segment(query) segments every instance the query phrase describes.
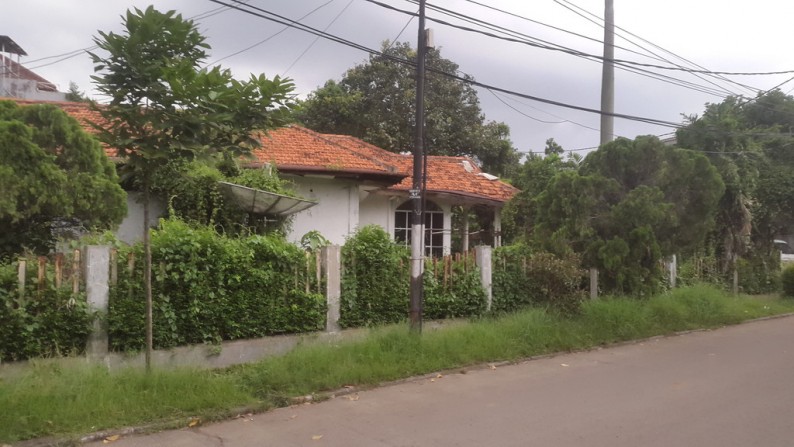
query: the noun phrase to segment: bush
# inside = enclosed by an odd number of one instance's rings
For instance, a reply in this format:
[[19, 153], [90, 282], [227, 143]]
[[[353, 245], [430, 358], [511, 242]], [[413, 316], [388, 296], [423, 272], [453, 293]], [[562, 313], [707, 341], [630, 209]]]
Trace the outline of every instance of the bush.
[[532, 253], [527, 246], [518, 245], [495, 249], [494, 255], [493, 290], [494, 298], [493, 307], [495, 311], [508, 312], [530, 306], [545, 306], [568, 313], [577, 311], [585, 293], [581, 287], [585, 272], [580, 266], [580, 260], [575, 254], [561, 257], [545, 252]]
[[[198, 343], [216, 343], [220, 341], [317, 330], [324, 328], [326, 307], [324, 297], [306, 290], [318, 290], [312, 264], [306, 261], [305, 252], [278, 235], [232, 238], [217, 234], [212, 228], [205, 226], [192, 226], [178, 220], [167, 220], [152, 234], [154, 345], [159, 348]], [[141, 243], [119, 251], [119, 284], [111, 289], [109, 316], [110, 347], [115, 350], [135, 350], [144, 348], [144, 318], [143, 249]], [[131, 255], [136, 259], [133, 271], [128, 270], [127, 258]]]
[[794, 264], [791, 264], [784, 268], [781, 274], [781, 283], [782, 287], [783, 295], [789, 297], [794, 297]]
[[474, 260], [467, 257], [457, 260], [447, 257], [440, 260], [426, 262], [423, 280], [424, 290], [424, 303], [423, 316], [428, 319], [439, 319], [480, 316], [485, 312], [487, 305], [487, 297], [480, 280], [480, 271], [476, 266]]
[[342, 249], [342, 261], [343, 267], [340, 326], [345, 327], [372, 326], [401, 321], [407, 318], [409, 307], [409, 254], [407, 249], [394, 243], [388, 234], [380, 226], [368, 225], [358, 230], [348, 238]]
[[[89, 313], [84, 294], [72, 295], [71, 290], [54, 288], [51, 284], [47, 284], [41, 289], [32, 281], [28, 281], [25, 290], [25, 299], [18, 299], [17, 267], [15, 263], [0, 264], [0, 360], [5, 361], [21, 360], [30, 358], [83, 353], [94, 317]], [[36, 272], [30, 266], [27, 278], [36, 278]]]

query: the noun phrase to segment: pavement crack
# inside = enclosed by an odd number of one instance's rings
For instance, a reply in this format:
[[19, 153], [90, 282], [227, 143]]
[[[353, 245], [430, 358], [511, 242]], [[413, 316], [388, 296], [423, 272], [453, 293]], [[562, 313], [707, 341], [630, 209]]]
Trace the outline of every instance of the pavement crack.
[[217, 441], [219, 447], [225, 447], [225, 443], [224, 439], [220, 436], [211, 434], [204, 432], [201, 428], [197, 428], [196, 430], [195, 428], [194, 432], [203, 436], [214, 440]]

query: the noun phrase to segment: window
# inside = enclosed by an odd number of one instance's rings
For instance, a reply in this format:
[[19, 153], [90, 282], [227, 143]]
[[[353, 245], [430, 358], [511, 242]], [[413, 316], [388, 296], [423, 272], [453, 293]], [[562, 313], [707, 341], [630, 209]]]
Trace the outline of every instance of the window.
[[[437, 205], [430, 201], [426, 201], [424, 218], [425, 232], [425, 236], [424, 240], [426, 256], [439, 257], [443, 256], [443, 251], [444, 219], [443, 210]], [[413, 209], [413, 203], [409, 200], [398, 207], [395, 213], [395, 232], [394, 237], [397, 242], [410, 247], [411, 241], [411, 224]]]

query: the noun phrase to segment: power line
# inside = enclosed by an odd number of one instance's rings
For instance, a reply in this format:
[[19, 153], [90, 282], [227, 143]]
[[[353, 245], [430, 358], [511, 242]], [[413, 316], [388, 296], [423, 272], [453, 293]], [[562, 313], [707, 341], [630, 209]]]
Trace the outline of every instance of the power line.
[[[591, 54], [536, 38], [530, 38], [542, 44], [532, 42], [522, 39], [497, 35], [489, 32], [451, 23], [443, 20], [428, 17], [428, 20], [465, 31], [481, 34], [490, 37], [498, 39], [527, 45], [543, 49], [563, 52], [573, 55], [596, 59], [603, 61], [604, 56]], [[693, 73], [717, 75], [750, 76], [758, 76], [788, 74], [794, 74], [794, 69], [790, 70], [767, 72], [736, 72], [693, 69], [677, 66], [667, 66], [655, 64], [651, 64], [622, 59], [614, 59], [615, 64], [620, 64], [674, 71], [680, 71], [689, 73]], [[364, 0], [379, 6], [409, 15], [413, 15], [413, 13], [376, 0]], [[484, 24], [495, 27], [495, 25], [460, 14], [460, 16]]]
[[[603, 18], [585, 9], [580, 7], [568, 0], [553, 0], [554, 2], [596, 25], [603, 28]], [[645, 39], [617, 25], [616, 28], [642, 41], [691, 65], [708, 72], [712, 72], [704, 67], [691, 61]], [[618, 33], [618, 36], [630, 43], [664, 61], [682, 68], [684, 67], [659, 55], [653, 51], [637, 43]], [[735, 85], [743, 88], [751, 92], [757, 92], [759, 89], [735, 81], [720, 75], [705, 73], [715, 78]], [[698, 78], [715, 86], [724, 90], [730, 94], [737, 94], [728, 90], [712, 81], [706, 79], [696, 73], [692, 73]], [[600, 23], [591, 19], [573, 9], [574, 8], [582, 11], [588, 15], [594, 17], [600, 21]]]
[[[235, 56], [252, 49], [267, 42], [286, 31], [291, 26], [287, 26], [263, 39], [247, 47], [205, 65], [210, 66], [218, 63], [219, 62]], [[328, 0], [327, 2], [320, 5], [298, 19], [301, 20], [309, 16], [315, 12], [336, 0]], [[229, 9], [239, 9], [233, 6], [228, 6]], [[240, 3], [245, 4], [245, 2], [234, 0]], [[293, 64], [297, 62], [297, 58]], [[308, 48], [303, 52], [308, 51]], [[292, 64], [288, 69], [292, 67]]]
[[[392, 56], [356, 43], [332, 34], [324, 32], [259, 7], [245, 5], [253, 10], [245, 9], [238, 5], [231, 5], [220, 0], [210, 0], [211, 2], [228, 6], [239, 11], [278, 23], [290, 26], [347, 46], [400, 63], [415, 67], [414, 62]], [[493, 90], [514, 96], [552, 105], [591, 113], [602, 114], [600, 110], [575, 105], [521, 93], [476, 81], [468, 75], [463, 77], [458, 75], [444, 72], [436, 69], [428, 68], [428, 71], [452, 78], [470, 85]], [[681, 124], [668, 121], [619, 113], [610, 113], [608, 116], [668, 127], [679, 128]], [[230, 0], [239, 4], [240, 0]]]
[[[282, 74], [282, 76], [286, 76], [286, 75], [301, 58], [310, 50], [319, 39], [319, 36], [316, 36], [313, 40], [304, 50], [290, 65]], [[323, 30], [324, 32], [328, 30], [350, 6], [353, 2], [353, 0], [349, 0], [347, 4], [331, 21]]]
[[[443, 20], [428, 17], [428, 20], [465, 31], [483, 34], [487, 36], [510, 41], [544, 49], [559, 51], [601, 63], [603, 56], [593, 55], [556, 44], [502, 27], [449, 10], [430, 5], [433, 9], [461, 20], [478, 25], [491, 30], [514, 36], [520, 36], [520, 38], [509, 38], [462, 26], [453, 24]], [[705, 80], [722, 90], [717, 90], [687, 81], [625, 64], [618, 64], [619, 69], [681, 87], [724, 98], [734, 93], [710, 81]], [[379, 6], [409, 15], [413, 13], [373, 0], [365, 0]]]

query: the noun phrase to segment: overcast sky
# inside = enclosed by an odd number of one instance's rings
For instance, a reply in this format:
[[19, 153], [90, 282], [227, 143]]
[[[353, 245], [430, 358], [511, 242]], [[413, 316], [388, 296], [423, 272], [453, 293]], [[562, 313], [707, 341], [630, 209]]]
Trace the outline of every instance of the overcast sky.
[[[242, 79], [250, 74], [285, 75], [296, 81], [296, 93], [303, 97], [329, 79], [340, 79], [345, 70], [368, 59], [367, 53], [293, 29], [219, 5], [208, 0], [161, 0], [139, 1], [103, 0], [5, 0], [0, 21], [0, 35], [8, 35], [29, 54], [19, 61], [65, 91], [72, 80], [91, 96], [93, 67], [87, 54], [75, 51], [91, 47], [98, 30], [121, 31], [121, 15], [130, 7], [144, 8], [152, 3], [158, 10], [174, 9], [196, 20], [212, 48], [209, 62], [218, 61]], [[616, 58], [643, 63], [672, 66], [669, 61], [692, 68], [677, 55], [712, 71], [737, 72], [766, 72], [794, 70], [794, 58], [788, 49], [794, 40], [794, 2], [779, 0], [670, 0], [662, 1], [614, 0], [616, 25], [634, 34], [618, 33], [632, 40], [616, 37]], [[593, 109], [600, 107], [601, 64], [572, 55], [500, 40], [427, 21], [443, 56], [459, 64], [460, 70], [483, 83], [537, 97]], [[594, 16], [603, 17], [604, 0], [435, 0], [439, 6], [529, 36], [589, 54], [602, 54], [603, 31]], [[700, 114], [706, 102], [719, 102], [729, 93], [755, 97], [755, 89], [767, 90], [793, 77], [794, 73], [768, 76], [726, 76], [747, 87], [702, 75], [653, 69], [657, 73], [697, 85], [694, 90], [617, 68], [615, 109], [617, 113], [680, 123], [683, 115]], [[376, 50], [386, 39], [416, 42], [417, 22], [408, 16], [364, 0], [252, 0], [248, 3]], [[485, 118], [508, 123], [514, 144], [519, 151], [542, 151], [547, 138], [553, 138], [567, 150], [589, 148], [599, 144], [598, 115], [477, 89]], [[671, 133], [673, 128], [617, 119], [614, 133], [627, 137], [648, 134], [661, 135]], [[416, 11], [416, 4], [406, 0], [380, 0], [399, 9]], [[461, 21], [428, 9], [428, 17], [457, 23]], [[781, 86], [784, 93], [794, 89], [794, 81]], [[541, 24], [586, 36], [589, 40]], [[511, 16], [476, 3], [507, 11]]]

